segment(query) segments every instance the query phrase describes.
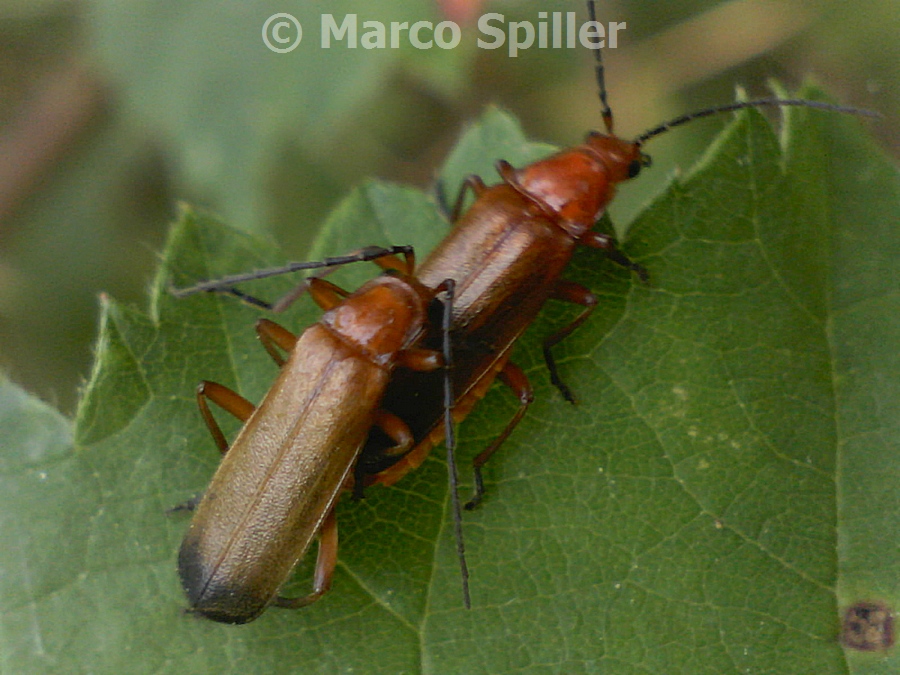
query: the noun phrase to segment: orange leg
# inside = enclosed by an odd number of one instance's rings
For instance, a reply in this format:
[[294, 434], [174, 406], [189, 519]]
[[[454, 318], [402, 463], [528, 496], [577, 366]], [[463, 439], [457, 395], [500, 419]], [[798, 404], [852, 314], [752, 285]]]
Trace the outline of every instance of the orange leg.
[[286, 359], [279, 350], [288, 353], [292, 350], [297, 341], [297, 337], [292, 333], [278, 324], [266, 319], [259, 319], [256, 324], [256, 332], [263, 346], [271, 357], [279, 367], [283, 365]]
[[468, 190], [471, 190], [476, 199], [488, 188], [480, 177], [476, 175], [471, 175], [466, 178], [461, 186], [452, 210], [449, 214], [449, 219], [451, 223], [456, 223], [462, 214], [463, 208]]
[[212, 414], [207, 402], [208, 399], [243, 422], [246, 422], [255, 410], [255, 406], [247, 400], [232, 390], [218, 383], [203, 380], [198, 386], [196, 393], [198, 405], [202, 416], [218, 448], [223, 455], [227, 452], [229, 447], [226, 439], [218, 423]]
[[608, 258], [617, 264], [636, 273], [642, 281], [646, 283], [649, 279], [649, 275], [646, 269], [641, 265], [632, 261], [618, 248], [615, 238], [610, 235], [590, 230], [578, 240], [578, 244], [605, 251]]
[[390, 438], [394, 441], [395, 445], [385, 450], [385, 455], [392, 456], [403, 456], [400, 460], [383, 471], [376, 474], [365, 474], [362, 465], [358, 462], [354, 483], [354, 499], [363, 499], [365, 487], [376, 484], [391, 485], [422, 463], [430, 450], [431, 444], [421, 443], [410, 452], [414, 442], [414, 438], [406, 423], [395, 415], [386, 411], [379, 411], [376, 415], [375, 424]]
[[383, 471], [371, 477], [371, 484], [381, 484], [385, 486], [389, 486], [393, 485], [407, 474], [416, 469], [422, 464], [427, 457], [434, 444], [430, 438], [425, 441], [420, 443], [400, 460]]
[[441, 352], [435, 350], [418, 348], [408, 348], [397, 353], [395, 360], [395, 366], [401, 367], [420, 372], [430, 372], [436, 370], [444, 365], [444, 359]]
[[[254, 405], [229, 388], [217, 383], [203, 380], [197, 387], [196, 393], [199, 410], [218, 448], [223, 455], [227, 453], [229, 446], [226, 438], [210, 409], [207, 400], [211, 401], [243, 422], [247, 420], [253, 413], [255, 409]], [[193, 511], [196, 507], [200, 500], [200, 496], [195, 496], [186, 502], [171, 508], [169, 512], [188, 511]]]
[[414, 437], [407, 424], [397, 416], [384, 410], [381, 410], [376, 413], [374, 425], [379, 428], [390, 438], [395, 442], [395, 445], [383, 451], [389, 456], [401, 456], [408, 452], [414, 441]]
[[[555, 360], [550, 350], [585, 322], [593, 311], [598, 302], [597, 298], [590, 290], [579, 284], [564, 280], [557, 280], [551, 298], [581, 305], [585, 308], [572, 322], [545, 339], [543, 345], [543, 352], [552, 383], [569, 402], [575, 404], [577, 400], [570, 388], [560, 378]], [[579, 244], [605, 251], [608, 257], [614, 262], [638, 274], [645, 283], [649, 277], [645, 267], [633, 262], [618, 249], [614, 238], [607, 234], [589, 231], [579, 240]]]
[[307, 606], [318, 600], [330, 589], [334, 571], [336, 567], [338, 548], [338, 533], [336, 515], [333, 507], [321, 525], [319, 533], [319, 541], [312, 593], [296, 598], [277, 597], [273, 604], [281, 608], [296, 609]]
[[500, 380], [518, 396], [520, 404], [518, 409], [499, 436], [487, 448], [474, 458], [473, 463], [475, 490], [473, 497], [465, 504], [466, 510], [473, 510], [481, 501], [485, 491], [481, 469], [506, 440], [519, 423], [530, 405], [534, 399], [533, 390], [524, 372], [518, 366], [508, 361], [499, 375]]
[[[422, 464], [432, 446], [431, 442], [423, 442], [409, 452], [413, 445], [414, 439], [406, 423], [395, 415], [386, 411], [379, 411], [376, 416], [375, 423], [388, 437], [395, 441], [395, 445], [383, 452], [388, 456], [402, 456], [401, 460], [383, 471], [369, 478], [368, 484], [381, 484], [389, 486]], [[445, 358], [439, 351], [417, 348], [410, 348], [397, 353], [396, 365], [417, 371], [429, 372], [444, 366]], [[355, 476], [354, 497], [362, 499], [366, 476], [359, 470]], [[363, 468], [357, 463], [358, 469]]]
[[546, 338], [543, 343], [543, 355], [549, 371], [551, 382], [569, 402], [575, 404], [577, 400], [571, 390], [560, 378], [555, 360], [551, 352], [551, 348], [567, 337], [587, 320], [597, 303], [597, 298], [590, 290], [579, 284], [564, 280], [558, 280], [551, 296], [552, 298], [578, 304], [586, 308], [569, 324]]

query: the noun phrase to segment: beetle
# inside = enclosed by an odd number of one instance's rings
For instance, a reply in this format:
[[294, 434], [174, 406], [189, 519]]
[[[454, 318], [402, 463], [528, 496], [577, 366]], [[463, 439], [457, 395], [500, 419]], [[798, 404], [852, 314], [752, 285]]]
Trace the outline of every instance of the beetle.
[[[451, 213], [452, 229], [417, 269], [417, 278], [428, 288], [449, 277], [457, 282], [450, 333], [457, 357], [452, 375], [455, 398], [452, 415], [457, 422], [465, 418], [497, 377], [512, 390], [520, 405], [496, 439], [473, 460], [475, 491], [465, 508], [474, 508], [485, 494], [481, 468], [519, 424], [535, 396], [525, 373], [510, 360], [511, 348], [550, 298], [582, 306], [575, 319], [543, 340], [543, 354], [552, 383], [571, 404], [577, 399], [559, 375], [551, 349], [585, 322], [599, 302], [597, 296], [585, 286], [560, 278], [578, 246], [599, 249], [615, 262], [635, 272], [645, 282], [649, 279], [646, 270], [623, 255], [613, 237], [592, 229], [614, 197], [618, 185], [639, 175], [652, 161], [642, 150], [648, 140], [692, 120], [745, 108], [767, 106], [801, 106], [851, 114], [872, 115], [869, 111], [798, 99], [761, 99], [732, 103], [687, 114], [664, 123], [629, 141], [614, 135], [613, 115], [607, 100], [601, 51], [597, 48], [595, 72], [606, 133], [590, 132], [584, 143], [518, 169], [501, 159], [496, 166], [501, 182], [490, 187], [474, 174], [466, 179]], [[405, 457], [385, 454], [386, 438], [374, 430], [357, 463], [357, 485], [368, 483], [392, 484], [422, 463], [431, 448], [442, 439], [441, 417], [443, 406], [439, 384], [430, 373], [399, 373], [389, 385], [382, 405], [409, 420], [417, 443]], [[474, 194], [474, 202], [463, 212], [467, 190]], [[590, 18], [595, 21], [594, 2], [588, 2]]]
[[[859, 115], [873, 115], [868, 111], [805, 100], [770, 98], [742, 101], [693, 112], [663, 123], [630, 141], [613, 134], [613, 115], [607, 101], [600, 50], [596, 50], [596, 73], [606, 133], [590, 132], [584, 143], [518, 169], [501, 159], [496, 166], [502, 182], [488, 187], [478, 176], [468, 176], [451, 212], [452, 229], [417, 269], [416, 277], [425, 287], [433, 287], [449, 278], [457, 282], [449, 334], [457, 358], [451, 375], [454, 394], [452, 414], [455, 423], [465, 418], [498, 377], [519, 399], [519, 407], [495, 440], [473, 460], [475, 491], [465, 508], [474, 508], [485, 494], [481, 468], [514, 430], [535, 397], [525, 373], [510, 360], [512, 347], [549, 299], [566, 301], [584, 308], [575, 319], [543, 340], [543, 353], [551, 380], [568, 402], [576, 403], [575, 396], [559, 375], [551, 349], [584, 323], [598, 303], [596, 295], [584, 286], [560, 278], [578, 246], [600, 249], [613, 261], [635, 272], [644, 282], [649, 278], [646, 270], [623, 255], [613, 237], [592, 229], [614, 196], [618, 184], [634, 178], [652, 162], [642, 147], [652, 138], [696, 119], [752, 107], [773, 106], [798, 106]], [[415, 441], [405, 456], [391, 451], [392, 442], [375, 427], [356, 463], [356, 495], [361, 496], [364, 485], [391, 485], [422, 464], [430, 449], [443, 438], [444, 401], [441, 380], [436, 373], [397, 371], [385, 391], [382, 407], [407, 420]], [[272, 305], [240, 291], [233, 284], [301, 269], [295, 264], [207, 281], [183, 292], [226, 292], [263, 308], [281, 311], [297, 296], [294, 291]], [[423, 335], [421, 344], [434, 349], [441, 337], [432, 331]], [[462, 212], [468, 190], [475, 194], [474, 202]]]
[[[393, 452], [403, 455], [414, 441], [404, 421], [378, 407], [381, 397], [394, 368], [436, 372], [452, 362], [448, 339], [442, 352], [414, 346], [426, 328], [430, 306], [439, 292], [447, 295], [445, 314], [449, 323], [453, 281], [427, 289], [412, 276], [414, 258], [411, 247], [394, 247], [405, 252], [405, 264], [388, 252], [378, 255], [377, 262], [389, 271], [350, 294], [318, 277], [307, 283], [313, 299], [327, 312], [298, 338], [267, 318], [258, 321], [257, 332], [268, 353], [283, 367], [258, 407], [219, 383], [201, 382], [196, 394], [201, 414], [224, 457], [195, 512], [178, 554], [178, 569], [192, 612], [226, 623], [243, 623], [253, 620], [269, 605], [295, 608], [311, 604], [329, 589], [337, 557], [337, 525], [334, 513], [336, 499], [352, 477], [351, 469], [371, 427], [376, 426], [393, 439]], [[299, 598], [283, 598], [277, 593], [317, 534], [320, 538], [313, 591]], [[230, 448], [207, 403], [212, 401], [245, 422]], [[290, 352], [286, 362], [277, 349]]]
[[[496, 165], [502, 182], [488, 187], [477, 175], [467, 178], [451, 212], [452, 230], [416, 270], [417, 281], [430, 289], [450, 278], [456, 285], [449, 332], [456, 358], [451, 376], [453, 393], [452, 420], [462, 421], [498, 377], [519, 398], [519, 407], [497, 438], [473, 460], [475, 491], [466, 508], [473, 508], [484, 496], [481, 468], [518, 425], [533, 400], [533, 391], [525, 373], [510, 360], [512, 347], [548, 300], [557, 298], [583, 307], [575, 319], [543, 340], [543, 354], [553, 383], [572, 404], [576, 397], [560, 378], [551, 349], [585, 322], [597, 304], [597, 297], [586, 287], [560, 278], [578, 246], [600, 249], [613, 261], [634, 271], [646, 282], [648, 273], [619, 250], [613, 237], [592, 229], [614, 196], [617, 185], [635, 177], [652, 162], [642, 149], [648, 140], [692, 120], [746, 108], [768, 106], [800, 106], [844, 113], [870, 115], [868, 111], [805, 100], [768, 98], [733, 103], [694, 112], [665, 122], [630, 141], [614, 135], [613, 113], [608, 105], [600, 50], [595, 50], [597, 80], [605, 133], [590, 132], [584, 143], [518, 169], [501, 160]], [[445, 433], [441, 423], [446, 413], [444, 390], [434, 372], [396, 371], [387, 387], [381, 406], [408, 421], [415, 441], [406, 455], [391, 451], [391, 440], [374, 428], [356, 462], [355, 483], [358, 496], [365, 484], [391, 485], [418, 466]], [[289, 266], [207, 282], [191, 289], [230, 293], [263, 307], [281, 310], [296, 294], [270, 305], [236, 290], [235, 283], [296, 269]], [[439, 337], [431, 330], [422, 336], [420, 346], [433, 349]], [[467, 192], [474, 193], [474, 202], [463, 212]], [[588, 7], [594, 21], [593, 2]]]

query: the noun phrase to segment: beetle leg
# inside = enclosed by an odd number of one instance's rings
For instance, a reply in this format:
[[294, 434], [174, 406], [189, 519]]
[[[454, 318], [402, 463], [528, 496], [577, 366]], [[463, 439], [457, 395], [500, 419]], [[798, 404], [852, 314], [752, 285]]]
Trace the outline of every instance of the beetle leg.
[[[402, 457], [408, 454], [415, 442], [414, 436], [406, 423], [399, 417], [385, 410], [380, 410], [375, 413], [374, 425], [383, 431], [390, 439], [394, 441], [394, 445], [382, 451], [383, 455], [389, 457]], [[366, 486], [366, 480], [371, 474], [366, 474], [364, 463], [357, 461], [354, 472], [353, 491], [353, 500], [360, 500], [364, 498], [364, 493]], [[380, 482], [377, 477], [381, 474], [375, 474], [374, 483]]]
[[316, 601], [330, 589], [334, 571], [336, 567], [338, 547], [338, 534], [335, 510], [332, 506], [332, 508], [322, 523], [319, 533], [319, 537], [316, 566], [314, 575], [313, 592], [307, 595], [296, 598], [276, 597], [274, 605], [282, 608], [295, 609], [301, 608], [309, 605]]
[[[433, 447], [433, 443], [419, 443], [414, 449], [403, 456], [401, 460], [382, 471], [375, 474], [367, 474], [371, 477], [370, 485], [381, 484], [388, 487], [393, 485], [408, 473], [418, 468], [425, 460]], [[361, 496], [361, 487], [358, 495], [355, 490], [354, 497]], [[363, 479], [367, 476], [363, 474]]]
[[435, 350], [418, 348], [408, 348], [397, 353], [395, 363], [396, 367], [401, 367], [420, 372], [430, 372], [442, 367], [444, 362], [441, 352]]
[[395, 442], [395, 445], [383, 451], [385, 455], [392, 456], [401, 456], [407, 453], [414, 443], [414, 438], [412, 433], [407, 424], [399, 417], [385, 410], [379, 410], [376, 414], [374, 424], [378, 427], [390, 438]]
[[401, 261], [397, 254], [384, 255], [374, 259], [372, 261], [384, 270], [395, 270], [406, 276], [412, 276], [415, 269], [415, 254], [412, 246], [407, 246], [402, 252], [405, 258]]
[[[390, 457], [404, 457], [403, 467], [410, 467], [401, 471], [400, 466], [394, 464], [396, 468], [375, 474], [374, 483], [392, 484], [410, 470], [420, 465], [430, 450], [430, 446], [422, 444], [411, 453], [408, 451], [414, 446], [414, 438], [407, 424], [397, 416], [381, 409], [376, 414], [374, 424], [380, 428], [388, 437], [394, 441], [395, 445], [382, 451], [384, 455]], [[430, 372], [444, 366], [444, 357], [440, 351], [418, 348], [410, 348], [398, 352], [396, 356], [396, 366], [418, 371]], [[363, 470], [363, 465], [358, 462], [355, 477], [353, 495], [355, 499], [363, 498], [366, 475]]]
[[[367, 474], [362, 463], [357, 462], [354, 478], [353, 499], [363, 499], [367, 478], [372, 477], [368, 485], [380, 483], [390, 486], [411, 470], [418, 467], [429, 453], [431, 446], [427, 444], [421, 444], [409, 453], [414, 444], [414, 439], [407, 425], [403, 420], [389, 412], [382, 410], [377, 412], [374, 424], [380, 428], [388, 437], [394, 441], [395, 445], [382, 451], [384, 456], [393, 457], [403, 457], [402, 461], [381, 472], [374, 474]], [[395, 366], [428, 373], [444, 366], [444, 357], [440, 351], [420, 348], [408, 348], [396, 353]]]
[[327, 268], [319, 273], [306, 278], [302, 280], [290, 291], [281, 297], [268, 308], [275, 313], [279, 313], [284, 311], [309, 290], [313, 278], [321, 278], [336, 270], [338, 268]]
[[263, 346], [279, 367], [283, 365], [286, 360], [279, 350], [288, 353], [292, 350], [297, 341], [297, 337], [292, 333], [278, 324], [266, 319], [259, 319], [256, 324], [256, 332]]
[[446, 195], [443, 189], [443, 183], [439, 182], [437, 192], [438, 202], [442, 212], [449, 220], [452, 223], [456, 223], [459, 219], [462, 213], [467, 191], [471, 190], [476, 199], [488, 188], [479, 176], [473, 174], [466, 177], [461, 186], [452, 210], [449, 209], [446, 200]]
[[496, 168], [497, 172], [504, 181], [518, 190], [523, 193], [525, 192], [520, 183], [516, 175], [516, 170], [508, 161], [500, 159], [496, 163]]
[[487, 448], [474, 458], [473, 463], [475, 490], [473, 497], [465, 504], [466, 510], [473, 510], [481, 501], [485, 491], [481, 469], [490, 458], [506, 440], [521, 420], [534, 398], [533, 391], [525, 373], [518, 366], [508, 361], [498, 375], [501, 381], [517, 395], [520, 403], [519, 407], [502, 432]]
[[320, 308], [326, 311], [333, 309], [341, 303], [350, 293], [336, 285], [323, 279], [316, 277], [312, 277], [308, 279], [309, 293], [313, 299]]
[[[196, 392], [198, 406], [202, 416], [218, 448], [223, 455], [227, 453], [229, 445], [218, 423], [212, 414], [207, 402], [207, 398], [243, 422], [251, 416], [255, 409], [254, 405], [232, 390], [218, 383], [203, 380], [198, 386]], [[194, 511], [203, 496], [198, 495], [169, 509], [167, 513], [173, 513], [181, 511]]]
[[218, 383], [207, 381], [203, 381], [198, 385], [196, 393], [198, 405], [202, 416], [221, 453], [225, 454], [228, 450], [228, 443], [218, 423], [212, 414], [207, 402], [208, 399], [243, 422], [246, 422], [255, 410], [255, 405], [232, 390]]
[[543, 343], [543, 355], [549, 371], [551, 382], [569, 402], [575, 404], [577, 400], [571, 390], [560, 378], [555, 360], [550, 349], [567, 337], [587, 320], [597, 303], [597, 298], [590, 290], [579, 284], [564, 280], [558, 280], [555, 284], [551, 297], [555, 299], [570, 302], [586, 308], [569, 324], [546, 338]]
[[605, 251], [607, 256], [610, 260], [623, 267], [636, 273], [642, 281], [646, 283], [649, 279], [649, 275], [646, 269], [641, 265], [632, 261], [618, 248], [616, 240], [613, 236], [603, 233], [589, 230], [578, 240], [578, 244]]
[[193, 512], [199, 504], [202, 498], [202, 493], [191, 498], [186, 501], [168, 509], [167, 508], [166, 514], [171, 514], [183, 511]]

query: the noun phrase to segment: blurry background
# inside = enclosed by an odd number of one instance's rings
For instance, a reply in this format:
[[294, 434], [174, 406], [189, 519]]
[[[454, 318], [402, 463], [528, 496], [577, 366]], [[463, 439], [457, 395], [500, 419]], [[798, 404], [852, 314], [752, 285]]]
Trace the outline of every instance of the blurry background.
[[[89, 372], [97, 319], [97, 294], [103, 291], [145, 307], [145, 291], [178, 199], [211, 209], [235, 226], [267, 232], [283, 245], [286, 259], [299, 259], [326, 213], [357, 181], [373, 176], [427, 188], [463, 125], [490, 103], [499, 103], [521, 118], [530, 137], [570, 146], [599, 123], [591, 55], [584, 49], [529, 49], [510, 59], [505, 48], [491, 51], [476, 48], [474, 19], [487, 11], [503, 13], [507, 21], [538, 20], [537, 11], [577, 11], [579, 23], [586, 19], [582, 2], [439, 0], [269, 1], [0, 0], [0, 371], [68, 413], [75, 408], [78, 386]], [[608, 84], [619, 132], [628, 137], [679, 113], [733, 100], [735, 85], [765, 96], [770, 77], [793, 89], [811, 75], [843, 103], [877, 109], [888, 119], [869, 124], [882, 146], [897, 156], [900, 143], [896, 122], [900, 101], [900, 2], [873, 0], [858, 4], [832, 0], [669, 0], [597, 1], [600, 21], [627, 21], [618, 50], [607, 50]], [[318, 15], [327, 11], [338, 17], [353, 11], [363, 20], [404, 21], [452, 19], [463, 27], [463, 42], [455, 50], [372, 50], [318, 47]], [[688, 168], [723, 119], [695, 124], [661, 138], [648, 148], [656, 164], [617, 200], [612, 216], [621, 226], [677, 167]], [[290, 54], [275, 54], [262, 45], [261, 26], [275, 12], [291, 12], [307, 27], [302, 44]], [[348, 249], [371, 242], [347, 242]]]

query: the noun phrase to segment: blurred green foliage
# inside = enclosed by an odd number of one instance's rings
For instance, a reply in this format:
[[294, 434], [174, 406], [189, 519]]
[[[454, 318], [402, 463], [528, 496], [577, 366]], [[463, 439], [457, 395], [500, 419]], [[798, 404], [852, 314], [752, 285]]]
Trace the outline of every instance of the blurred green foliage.
[[[599, 122], [591, 61], [585, 50], [528, 49], [512, 60], [504, 49], [490, 51], [474, 48], [475, 26], [463, 27], [463, 45], [451, 51], [318, 49], [309, 3], [191, 1], [178, 3], [115, 1], [26, 3], [6, 0], [0, 7], [0, 366], [17, 381], [66, 410], [73, 410], [77, 386], [89, 369], [100, 291], [140, 305], [177, 200], [186, 200], [220, 213], [229, 223], [268, 232], [283, 246], [285, 258], [300, 258], [330, 205], [368, 175], [426, 187], [466, 121], [494, 101], [517, 113], [531, 136], [567, 146]], [[900, 6], [893, 0], [870, 0], [864, 7], [832, 0], [775, 2], [759, 0], [732, 2], [635, 0], [630, 2], [599, 2], [600, 19], [628, 22], [619, 50], [606, 52], [610, 93], [620, 133], [632, 134], [677, 113], [733, 99], [736, 84], [761, 95], [772, 77], [792, 87], [811, 74], [843, 102], [882, 110], [889, 120], [872, 126], [885, 145], [895, 150], [899, 141], [890, 121], [900, 107]], [[722, 121], [695, 124], [652, 145], [656, 168], [622, 194], [612, 212], [620, 228], [676, 167], [688, 165]], [[444, 8], [426, 0], [329, 2], [329, 12], [385, 21], [441, 20]], [[308, 26], [303, 44], [291, 54], [273, 54], [262, 45], [260, 28], [275, 11], [293, 12]], [[580, 2], [499, 2], [455, 4], [476, 15], [495, 10], [511, 20], [537, 20], [537, 11], [585, 11]], [[369, 242], [348, 240], [347, 249]]]

